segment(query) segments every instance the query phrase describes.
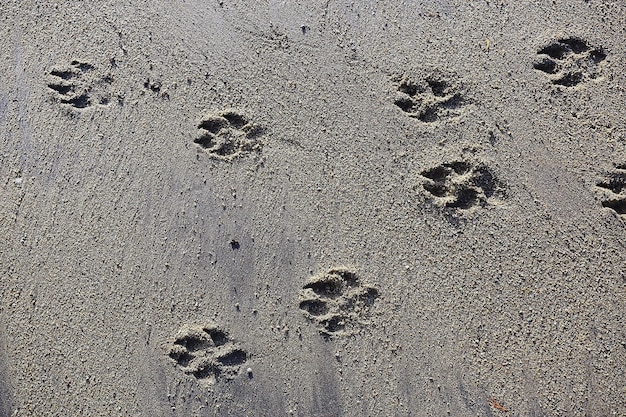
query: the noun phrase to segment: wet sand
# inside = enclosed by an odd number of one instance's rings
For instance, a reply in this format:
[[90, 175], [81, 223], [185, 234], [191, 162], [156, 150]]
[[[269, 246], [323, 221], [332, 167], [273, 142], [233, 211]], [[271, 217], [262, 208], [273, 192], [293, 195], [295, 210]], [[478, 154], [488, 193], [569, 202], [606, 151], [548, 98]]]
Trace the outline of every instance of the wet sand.
[[626, 201], [625, 33], [626, 5], [594, 0], [539, 2], [481, 1], [350, 2], [140, 1], [68, 2], [2, 2], [0, 33], [0, 325], [0, 415], [23, 416], [393, 416], [626, 416], [626, 362], [624, 248]]

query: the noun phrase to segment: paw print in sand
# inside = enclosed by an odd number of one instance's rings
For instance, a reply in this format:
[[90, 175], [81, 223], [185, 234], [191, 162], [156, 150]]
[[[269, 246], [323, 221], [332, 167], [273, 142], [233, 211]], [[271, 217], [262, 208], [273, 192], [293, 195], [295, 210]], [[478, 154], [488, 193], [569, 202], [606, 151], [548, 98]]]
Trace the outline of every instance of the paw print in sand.
[[438, 122], [460, 116], [463, 111], [463, 107], [467, 102], [459, 87], [441, 75], [435, 74], [431, 74], [421, 82], [416, 82], [412, 79], [406, 76], [396, 81], [397, 83], [397, 97], [393, 103], [410, 116], [419, 120], [424, 123], [431, 123]]
[[47, 86], [56, 92], [56, 97], [61, 103], [70, 105], [77, 109], [84, 109], [96, 105], [107, 106], [111, 99], [110, 86], [114, 80], [110, 75], [100, 76], [94, 66], [88, 63], [75, 60], [71, 62], [69, 66], [54, 68], [50, 73], [50, 81]]
[[170, 346], [168, 355], [185, 374], [189, 374], [201, 381], [212, 384], [222, 379], [229, 380], [241, 373], [241, 369], [248, 359], [248, 354], [229, 338], [226, 332], [222, 330], [213, 322], [207, 322], [203, 324], [186, 324], [181, 328]]
[[258, 139], [263, 133], [263, 129], [259, 126], [253, 123], [246, 117], [240, 113], [234, 110], [227, 110], [221, 112], [209, 114], [201, 120], [198, 126], [199, 133], [194, 142], [212, 158], [225, 161], [230, 161], [238, 157], [260, 152], [262, 148], [262, 142]]
[[611, 172], [601, 181], [597, 183], [597, 187], [602, 191], [603, 195], [602, 202], [602, 206], [612, 210], [624, 220], [626, 220], [626, 164], [616, 164], [615, 169]]
[[573, 87], [581, 83], [599, 77], [601, 64], [606, 58], [606, 53], [600, 48], [593, 48], [585, 41], [579, 38], [570, 37], [566, 38], [562, 38], [541, 49], [537, 52], [542, 58], [533, 64], [534, 68], [547, 74], [553, 84], [568, 87]]
[[443, 207], [466, 210], [475, 207], [483, 207], [490, 203], [494, 203], [498, 197], [505, 195], [501, 183], [490, 169], [482, 165], [476, 165], [463, 161], [457, 161], [442, 164], [424, 171], [420, 174], [423, 178], [422, 187], [432, 197], [436, 204]]
[[372, 305], [379, 295], [378, 289], [368, 286], [362, 285], [355, 272], [347, 268], [339, 267], [330, 270], [322, 274], [312, 277], [300, 293], [300, 302], [299, 306], [306, 318], [316, 324], [320, 333], [327, 339], [348, 334], [349, 328], [359, 324], [366, 324], [366, 318]]

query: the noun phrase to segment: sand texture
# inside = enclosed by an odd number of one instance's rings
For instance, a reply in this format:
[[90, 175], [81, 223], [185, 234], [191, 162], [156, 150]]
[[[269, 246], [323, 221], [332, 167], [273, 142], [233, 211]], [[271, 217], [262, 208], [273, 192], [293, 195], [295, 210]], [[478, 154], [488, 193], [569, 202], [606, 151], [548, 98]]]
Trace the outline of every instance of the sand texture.
[[602, 0], [245, 1], [241, 0], [1, 0], [0, 13], [0, 416], [395, 416], [624, 417], [626, 409], [626, 2]]

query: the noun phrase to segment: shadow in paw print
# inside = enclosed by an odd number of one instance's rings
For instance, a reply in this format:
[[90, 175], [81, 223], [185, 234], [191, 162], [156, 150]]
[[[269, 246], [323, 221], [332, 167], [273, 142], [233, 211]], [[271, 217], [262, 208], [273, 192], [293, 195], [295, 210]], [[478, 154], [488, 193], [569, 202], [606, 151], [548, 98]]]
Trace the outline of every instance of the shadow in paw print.
[[314, 316], [321, 316], [327, 314], [329, 310], [329, 308], [326, 302], [322, 300], [318, 299], [308, 299], [300, 302], [299, 308]]
[[173, 343], [184, 347], [187, 351], [192, 352], [209, 347], [210, 343], [203, 334], [197, 333], [190, 333], [179, 338]]
[[229, 380], [241, 373], [241, 367], [248, 361], [248, 354], [229, 338], [226, 332], [220, 329], [212, 321], [202, 324], [188, 324], [183, 326], [170, 345], [168, 355], [184, 373], [192, 375], [199, 380], [203, 380], [210, 384], [214, 383], [221, 379]]
[[216, 328], [207, 328], [209, 329], [205, 329], [205, 330], [209, 335], [214, 345], [217, 347], [227, 344], [229, 340], [225, 332], [222, 331]]
[[487, 205], [498, 194], [503, 195], [502, 184], [487, 167], [480, 165], [476, 166], [466, 161], [449, 162], [421, 172], [421, 175], [424, 179], [422, 186], [438, 205], [443, 207], [466, 210], [475, 207]]
[[597, 78], [600, 73], [600, 65], [607, 57], [606, 53], [600, 48], [593, 48], [585, 41], [579, 38], [561, 38], [536, 52], [542, 57], [532, 65], [534, 68], [547, 74], [553, 84], [568, 87], [573, 87], [585, 81]]
[[351, 271], [338, 269], [339, 270], [334, 270], [332, 274], [327, 274], [323, 280], [315, 280], [304, 286], [304, 289], [310, 288], [315, 294], [321, 297], [330, 298], [336, 298], [342, 295], [346, 289], [357, 285], [358, 281], [355, 274]]
[[217, 358], [219, 363], [225, 366], [239, 366], [245, 363], [247, 359], [247, 354], [243, 350], [239, 349], [235, 349], [235, 350], [228, 352], [224, 355]]
[[462, 107], [468, 102], [463, 96], [459, 88], [440, 75], [430, 75], [419, 83], [406, 76], [398, 80], [397, 97], [393, 103], [410, 116], [419, 120], [425, 123], [431, 123], [457, 117], [462, 114]]
[[367, 324], [366, 320], [370, 308], [379, 295], [378, 290], [372, 287], [362, 285], [355, 272], [349, 269], [341, 267], [332, 269], [323, 274], [314, 276], [308, 283], [304, 285], [300, 295], [299, 307], [305, 316], [316, 325], [320, 333], [327, 339], [344, 335], [349, 333], [348, 328], [361, 324]]
[[610, 209], [617, 213], [622, 219], [626, 220], [626, 164], [617, 164], [614, 171], [610, 172], [605, 179], [597, 183], [597, 187], [603, 192], [602, 206]]
[[263, 129], [259, 126], [252, 123], [243, 115], [233, 110], [228, 110], [221, 112], [207, 115], [198, 125], [199, 133], [194, 142], [210, 156], [215, 159], [229, 161], [241, 156], [260, 152], [262, 148], [262, 142], [258, 139], [263, 133]]

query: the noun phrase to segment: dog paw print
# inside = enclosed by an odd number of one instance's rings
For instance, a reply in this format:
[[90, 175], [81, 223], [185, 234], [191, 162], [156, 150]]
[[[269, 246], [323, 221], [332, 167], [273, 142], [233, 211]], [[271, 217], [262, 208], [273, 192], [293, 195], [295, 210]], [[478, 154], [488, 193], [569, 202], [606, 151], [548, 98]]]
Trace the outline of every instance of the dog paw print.
[[111, 99], [111, 95], [108, 90], [113, 80], [111, 76], [98, 76], [94, 66], [88, 63], [76, 61], [72, 61], [68, 67], [53, 69], [50, 73], [51, 80], [48, 84], [48, 88], [55, 91], [58, 99], [61, 103], [68, 104], [77, 109], [83, 109], [95, 105], [108, 105]]
[[602, 206], [610, 209], [616, 212], [622, 219], [626, 220], [626, 164], [615, 165], [615, 170], [607, 175], [604, 179], [597, 184], [597, 187], [603, 192]]
[[159, 79], [154, 79], [146, 78], [143, 85], [145, 90], [150, 92], [156, 96], [169, 101], [170, 97], [168, 90], [164, 88], [162, 81]]
[[434, 75], [425, 78], [423, 82], [417, 83], [408, 77], [404, 77], [398, 80], [397, 97], [394, 103], [411, 117], [415, 118], [425, 123], [431, 123], [460, 116], [462, 112], [462, 107], [466, 104], [466, 100], [457, 86], [440, 76]]
[[444, 207], [465, 210], [475, 207], [483, 207], [492, 202], [504, 194], [502, 185], [490, 169], [482, 165], [476, 165], [463, 161], [457, 161], [449, 163], [445, 163], [431, 169], [425, 170], [420, 174], [423, 178], [422, 187], [433, 199], [437, 205]]
[[263, 132], [261, 127], [253, 123], [246, 117], [237, 111], [231, 110], [227, 110], [217, 113], [213, 113], [202, 119], [198, 126], [199, 133], [194, 142], [210, 156], [215, 159], [229, 161], [241, 156], [247, 155], [260, 152], [262, 148], [262, 143], [259, 139]]
[[547, 74], [553, 84], [568, 87], [573, 87], [581, 83], [598, 77], [600, 73], [600, 65], [606, 58], [606, 53], [600, 48], [594, 48], [582, 39], [569, 37], [560, 39], [539, 50], [540, 60], [534, 63], [534, 68]]
[[213, 384], [220, 380], [230, 380], [240, 374], [243, 365], [247, 362], [249, 355], [236, 343], [229, 338], [228, 334], [212, 322], [201, 324], [186, 324], [179, 331], [169, 349], [168, 355], [185, 374], [191, 375], [197, 379], [208, 384]]
[[365, 320], [373, 303], [379, 295], [378, 289], [368, 286], [362, 285], [355, 272], [346, 268], [335, 268], [314, 277], [304, 286], [300, 294], [300, 300], [299, 307], [307, 318], [316, 324], [320, 333], [326, 338], [331, 338], [349, 333], [350, 328], [358, 324], [366, 324]]

